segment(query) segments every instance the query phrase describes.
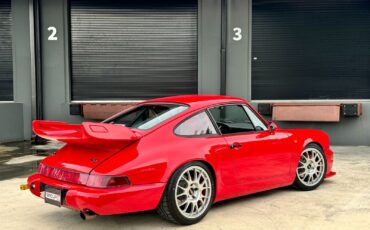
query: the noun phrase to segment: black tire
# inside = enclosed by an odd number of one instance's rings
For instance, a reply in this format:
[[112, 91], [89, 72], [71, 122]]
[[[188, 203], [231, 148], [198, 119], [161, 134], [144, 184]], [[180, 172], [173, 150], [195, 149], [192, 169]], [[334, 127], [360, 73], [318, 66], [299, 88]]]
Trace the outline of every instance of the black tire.
[[304, 191], [310, 191], [315, 189], [322, 184], [323, 180], [324, 181], [327, 169], [327, 160], [324, 153], [322, 149], [319, 145], [314, 143], [311, 143], [307, 145], [302, 152], [300, 158], [300, 162], [301, 160], [302, 154], [309, 149], [316, 149], [321, 156], [322, 156], [324, 163], [324, 168], [323, 173], [321, 177], [316, 183], [312, 185], [308, 185], [301, 181], [303, 180], [299, 178], [298, 172], [298, 168], [300, 164], [301, 163], [298, 163], [296, 171], [296, 176], [293, 185], [296, 189]]
[[[213, 175], [208, 167], [204, 163], [200, 162], [191, 162], [184, 165], [177, 169], [170, 179], [162, 196], [162, 198], [156, 210], [159, 215], [164, 219], [173, 223], [184, 225], [189, 225], [194, 224], [200, 221], [207, 213], [211, 207], [214, 200], [215, 188]], [[183, 215], [179, 210], [176, 204], [176, 185], [182, 173], [192, 166], [197, 166], [205, 170], [210, 179], [211, 185], [210, 200], [207, 207], [205, 207], [203, 213], [199, 216], [195, 218], [189, 218]]]

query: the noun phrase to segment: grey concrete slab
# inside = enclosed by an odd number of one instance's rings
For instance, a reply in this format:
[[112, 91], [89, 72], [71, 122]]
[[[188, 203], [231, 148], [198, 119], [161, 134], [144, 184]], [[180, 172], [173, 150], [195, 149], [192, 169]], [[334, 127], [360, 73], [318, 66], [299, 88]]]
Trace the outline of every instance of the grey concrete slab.
[[[60, 208], [46, 204], [40, 199], [35, 197], [28, 191], [19, 191], [18, 186], [26, 181], [25, 172], [23, 176], [11, 179], [0, 181], [0, 229], [41, 229], [45, 228], [52, 229], [172, 229], [290, 229], [370, 229], [370, 147], [359, 146], [343, 147], [337, 146], [333, 148], [335, 155], [334, 169], [338, 174], [334, 177], [325, 181], [316, 191], [302, 192], [289, 187], [278, 189], [221, 202], [214, 205], [204, 220], [195, 225], [184, 227], [177, 226], [161, 220], [155, 212], [146, 212], [122, 215], [100, 216], [90, 221], [82, 221], [77, 212], [64, 208]], [[5, 154], [14, 155], [18, 151], [7, 145], [8, 150], [2, 146], [0, 150], [0, 156]], [[28, 154], [27, 147], [24, 154]]]
[[63, 145], [62, 143], [52, 142], [45, 145], [32, 145], [28, 140], [23, 142], [16, 142], [8, 143], [0, 145], [0, 181], [8, 179], [33, 174], [37, 169], [39, 161], [52, 153]]
[[7, 103], [1, 103], [0, 101], [0, 144], [2, 143], [14, 141], [19, 141], [24, 140], [23, 111], [23, 107], [22, 103], [15, 103], [11, 102]]

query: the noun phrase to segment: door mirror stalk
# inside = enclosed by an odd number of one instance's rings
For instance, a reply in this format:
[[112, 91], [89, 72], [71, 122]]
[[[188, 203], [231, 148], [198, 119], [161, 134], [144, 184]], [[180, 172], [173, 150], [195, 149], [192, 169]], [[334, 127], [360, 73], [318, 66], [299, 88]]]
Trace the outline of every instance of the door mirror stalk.
[[278, 129], [278, 125], [274, 122], [273, 121], [269, 121], [268, 126], [271, 133], [276, 132], [274, 131]]

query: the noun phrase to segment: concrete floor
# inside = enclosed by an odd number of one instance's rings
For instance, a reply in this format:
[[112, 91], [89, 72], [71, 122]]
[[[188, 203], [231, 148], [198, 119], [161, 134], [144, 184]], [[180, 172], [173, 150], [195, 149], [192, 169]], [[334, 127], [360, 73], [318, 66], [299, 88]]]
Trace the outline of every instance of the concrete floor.
[[28, 175], [35, 171], [36, 171], [39, 161], [51, 153], [60, 148], [63, 144], [59, 142], [50, 142], [45, 145], [33, 145], [29, 142], [16, 142], [14, 143], [0, 144], [0, 181], [3, 180], [21, 176]]
[[[26, 179], [25, 174], [29, 174], [35, 167], [38, 158], [30, 157], [30, 153], [36, 156], [41, 155], [34, 150], [28, 151], [29, 147], [21, 148], [17, 145], [0, 146], [0, 169], [5, 168], [0, 174], [8, 174], [0, 178], [0, 229], [122, 229], [256, 229], [370, 229], [370, 147], [332, 147], [336, 154], [334, 166], [337, 176], [324, 182], [316, 191], [302, 192], [289, 188], [283, 188], [222, 202], [215, 204], [207, 215], [200, 223], [190, 226], [178, 226], [164, 221], [154, 212], [148, 212], [110, 216], [99, 216], [95, 219], [88, 221], [82, 221], [77, 212], [45, 204], [41, 199], [35, 197], [28, 191], [19, 191], [19, 184], [24, 183]], [[27, 157], [13, 160], [10, 165], [6, 163], [16, 156]], [[19, 173], [10, 170], [13, 166]]]

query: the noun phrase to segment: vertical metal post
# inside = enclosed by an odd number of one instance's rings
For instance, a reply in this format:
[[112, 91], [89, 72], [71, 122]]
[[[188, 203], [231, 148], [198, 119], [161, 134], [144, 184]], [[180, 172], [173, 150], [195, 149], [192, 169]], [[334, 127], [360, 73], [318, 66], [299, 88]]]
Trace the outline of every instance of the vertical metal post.
[[34, 120], [36, 119], [36, 65], [35, 56], [36, 58], [35, 51], [35, 31], [34, 12], [35, 5], [34, 4], [34, 0], [30, 0], [29, 3], [29, 13], [30, 33], [30, 46], [31, 76], [31, 119]]
[[42, 64], [40, 37], [40, 13], [39, 0], [32, 0], [29, 2], [30, 16], [30, 33], [31, 61], [31, 65], [32, 71], [31, 75], [32, 77], [31, 81], [32, 87], [32, 119], [43, 119], [43, 98], [42, 81], [42, 77], [41, 62]]
[[221, 0], [221, 60], [220, 64], [221, 70], [220, 94], [222, 95], [226, 95], [226, 85], [227, 63], [227, 59], [226, 61], [227, 55], [227, 39], [228, 23], [227, 16], [228, 18], [227, 11], [227, 7], [228, 1], [226, 0]]
[[[41, 44], [40, 15], [40, 5], [39, 0], [30, 0], [29, 3], [30, 35], [31, 59], [31, 71], [32, 69], [31, 78], [31, 102], [32, 120], [36, 119], [41, 120], [43, 119], [43, 99], [42, 76], [42, 71], [41, 67], [42, 63]], [[38, 144], [46, 142], [40, 137], [36, 136], [33, 143]]]
[[41, 39], [41, 23], [40, 16], [41, 18], [40, 9], [40, 1], [38, 0], [34, 0], [35, 4], [34, 12], [35, 32], [35, 52], [36, 58], [35, 56], [36, 64], [35, 62], [36, 72], [36, 109], [37, 107], [36, 114], [36, 118], [38, 119], [42, 119], [44, 118], [43, 113], [43, 94], [42, 73], [42, 67], [41, 69], [42, 61]]

